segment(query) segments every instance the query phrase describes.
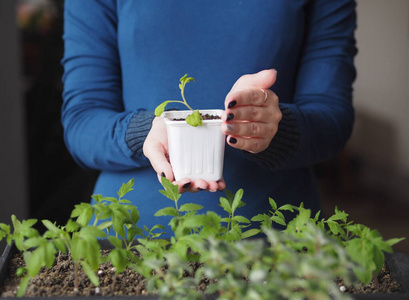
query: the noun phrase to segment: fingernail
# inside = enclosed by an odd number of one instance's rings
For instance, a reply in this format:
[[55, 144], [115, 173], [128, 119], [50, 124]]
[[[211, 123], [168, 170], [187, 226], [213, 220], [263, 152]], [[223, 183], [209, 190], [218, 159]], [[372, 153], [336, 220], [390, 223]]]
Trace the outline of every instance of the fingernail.
[[229, 142], [232, 144], [236, 144], [237, 143], [237, 139], [233, 137], [230, 137]]
[[213, 193], [217, 191], [215, 190], [208, 190]]
[[231, 113], [227, 115], [227, 117], [226, 121], [229, 121], [233, 119], [234, 118], [234, 114]]
[[237, 102], [238, 101], [234, 100], [232, 101], [228, 104], [228, 108], [230, 108], [234, 107], [237, 103]]
[[203, 191], [207, 189], [201, 188], [199, 186], [198, 190], [201, 191]]
[[234, 130], [234, 126], [230, 124], [226, 124], [226, 128], [228, 132], [232, 132]]
[[161, 174], [162, 177], [166, 177], [165, 173], [163, 171]]
[[191, 182], [189, 182], [185, 184], [181, 187], [184, 189], [190, 188], [189, 187], [191, 184]]

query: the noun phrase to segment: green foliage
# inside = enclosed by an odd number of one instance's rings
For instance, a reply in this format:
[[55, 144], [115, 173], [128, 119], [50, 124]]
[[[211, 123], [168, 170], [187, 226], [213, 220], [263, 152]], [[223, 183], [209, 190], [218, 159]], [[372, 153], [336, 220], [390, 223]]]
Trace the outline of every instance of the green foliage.
[[[320, 213], [313, 215], [302, 203], [298, 206], [288, 205], [278, 206], [274, 199], [269, 199], [271, 210], [248, 219], [237, 212], [246, 204], [242, 201], [244, 193], [241, 189], [234, 193], [226, 190], [226, 196], [220, 198], [220, 205], [226, 213], [223, 217], [211, 211], [201, 214], [202, 206], [195, 203], [179, 203], [181, 198], [178, 187], [162, 176], [163, 189], [159, 192], [169, 199], [173, 205], [159, 209], [154, 215], [172, 217], [169, 223], [173, 236], [170, 240], [160, 239], [166, 227], [159, 225], [138, 227], [139, 210], [124, 198], [133, 188], [133, 179], [121, 186], [116, 198], [93, 195], [96, 204], [81, 203], [75, 206], [65, 226], [59, 226], [47, 220], [41, 220], [47, 230], [41, 235], [33, 227], [37, 221], [33, 219], [20, 221], [13, 214], [11, 218], [12, 226], [0, 223], [0, 240], [5, 238], [8, 244], [14, 243], [23, 254], [26, 266], [16, 271], [22, 277], [17, 296], [23, 296], [31, 279], [39, 273], [42, 268], [51, 268], [58, 253], [70, 253], [74, 262], [75, 287], [78, 291], [78, 273], [81, 269], [95, 286], [100, 285], [96, 272], [101, 263], [107, 261], [114, 266], [118, 274], [129, 268], [146, 277], [148, 291], [163, 298], [202, 299], [203, 294], [214, 294], [221, 299], [267, 299], [271, 298], [312, 299], [334, 299], [345, 298], [335, 283], [335, 279], [341, 278], [348, 284], [354, 284], [351, 270], [360, 281], [366, 284], [380, 271], [385, 259], [384, 252], [392, 252], [392, 246], [403, 239], [384, 240], [378, 231], [348, 220], [348, 214], [336, 207], [333, 215], [326, 219], [320, 217]], [[112, 245], [112, 250], [106, 258], [101, 256], [98, 238], [107, 239]], [[248, 239], [261, 232], [265, 235], [265, 239]], [[198, 288], [205, 279], [210, 283], [204, 290]], [[285, 214], [293, 214], [292, 219], [286, 220]]]
[[179, 100], [168, 100], [163, 102], [155, 108], [155, 112], [154, 112], [157, 117], [161, 116], [164, 111], [167, 104], [172, 103], [180, 103], [184, 105], [190, 110], [194, 113], [187, 116], [186, 121], [190, 125], [195, 127], [203, 125], [202, 120], [201, 113], [197, 110], [193, 110], [188, 104], [185, 98], [185, 97], [184, 93], [186, 84], [190, 82], [190, 81], [194, 81], [194, 77], [190, 77], [186, 74], [179, 80], [180, 82], [179, 87], [183, 101]]

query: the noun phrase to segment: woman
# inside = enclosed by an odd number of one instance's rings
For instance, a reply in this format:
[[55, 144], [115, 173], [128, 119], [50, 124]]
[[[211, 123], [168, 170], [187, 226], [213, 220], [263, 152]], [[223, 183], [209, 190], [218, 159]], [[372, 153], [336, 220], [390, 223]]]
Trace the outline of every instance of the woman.
[[353, 58], [356, 53], [354, 34], [356, 25], [355, 2], [351, 0], [199, 1], [161, 1], [67, 0], [65, 4], [64, 95], [62, 119], [67, 147], [76, 161], [83, 167], [101, 170], [94, 193], [115, 197], [117, 189], [131, 178], [135, 179], [135, 189], [126, 197], [139, 207], [142, 225], [167, 224], [167, 218], [152, 216], [161, 207], [172, 205], [157, 192], [161, 187], [157, 178], [163, 175], [173, 181], [173, 173], [166, 157], [166, 134], [162, 119], [154, 118], [153, 111], [159, 103], [179, 96], [178, 79], [187, 73], [197, 80], [187, 86], [185, 93], [191, 106], [198, 109], [218, 108], [225, 109], [222, 129], [227, 136], [224, 170], [224, 180], [217, 182], [183, 179], [177, 183], [181, 192], [187, 191], [199, 193], [184, 193], [182, 201], [198, 203], [210, 210], [223, 214], [217, 202], [225, 187], [233, 192], [243, 187], [246, 206], [239, 214], [249, 217], [269, 211], [268, 198], [272, 197], [279, 203], [303, 204], [314, 211], [319, 210], [319, 198], [311, 168], [315, 164], [335, 156], [343, 147], [351, 134], [354, 118], [352, 102], [352, 84], [355, 77]]

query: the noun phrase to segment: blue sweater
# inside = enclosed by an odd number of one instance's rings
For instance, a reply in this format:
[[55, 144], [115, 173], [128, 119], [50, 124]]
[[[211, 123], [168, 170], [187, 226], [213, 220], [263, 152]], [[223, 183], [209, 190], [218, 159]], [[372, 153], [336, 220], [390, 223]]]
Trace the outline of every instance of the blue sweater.
[[[246, 206], [239, 214], [249, 217], [268, 211], [268, 197], [275, 199], [279, 204], [290, 203], [297, 205], [301, 202], [315, 211], [319, 209], [319, 199], [311, 168], [315, 164], [335, 156], [343, 147], [351, 134], [354, 118], [352, 103], [352, 84], [355, 77], [353, 58], [356, 52], [354, 34], [356, 25], [355, 2], [347, 0], [251, 0], [153, 1], [117, 0], [67, 0], [65, 4], [64, 88], [62, 114], [66, 145], [74, 158], [82, 167], [101, 170], [94, 193], [113, 197], [122, 183], [135, 178], [135, 188], [127, 197], [137, 205], [141, 215], [140, 225], [167, 224], [168, 218], [152, 216], [158, 209], [172, 204], [157, 191], [161, 188], [156, 175], [142, 151], [143, 142], [150, 129], [154, 108], [164, 100], [179, 98], [178, 79], [187, 72], [197, 82], [188, 84], [185, 94], [190, 104], [196, 108], [224, 108], [224, 98], [240, 75], [254, 73], [264, 69], [275, 68], [278, 73], [278, 79], [272, 90], [278, 95], [283, 116], [276, 135], [267, 150], [257, 154], [252, 154], [226, 146], [224, 176], [228, 189], [233, 192], [243, 187]], [[182, 195], [181, 202], [195, 202], [224, 216], [217, 199], [225, 193], [202, 192]]]

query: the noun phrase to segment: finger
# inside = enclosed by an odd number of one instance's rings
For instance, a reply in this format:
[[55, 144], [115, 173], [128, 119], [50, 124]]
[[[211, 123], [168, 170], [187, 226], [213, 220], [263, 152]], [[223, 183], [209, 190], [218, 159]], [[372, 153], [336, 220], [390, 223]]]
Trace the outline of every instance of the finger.
[[172, 168], [167, 158], [165, 149], [161, 148], [157, 149], [155, 148], [151, 148], [148, 153], [144, 154], [149, 160], [153, 168], [156, 172], [158, 176], [159, 181], [161, 181], [161, 177], [165, 177], [171, 181], [175, 180], [174, 179], [174, 176]]
[[220, 191], [224, 191], [222, 190], [226, 189], [226, 184], [224, 179], [223, 178], [217, 181], [218, 186], [217, 190]]
[[253, 137], [264, 138], [273, 137], [276, 133], [278, 128], [274, 124], [276, 123], [271, 122], [267, 123], [257, 122], [243, 122], [239, 123], [223, 123], [221, 126], [222, 132], [227, 135], [247, 137]]
[[269, 142], [267, 139], [254, 137], [251, 138], [238, 136], [228, 136], [227, 141], [228, 144], [233, 147], [239, 149], [247, 151], [251, 153], [258, 153], [268, 148]]
[[221, 179], [217, 181], [206, 181], [202, 179], [200, 179], [193, 181], [192, 184], [189, 189], [189, 192], [193, 192], [208, 191], [213, 192], [225, 190], [226, 186], [224, 179]]
[[243, 106], [232, 109], [225, 110], [221, 117], [224, 122], [249, 121], [260, 122], [264, 120], [270, 121], [270, 117], [269, 110], [263, 107], [255, 106]]
[[271, 90], [265, 89], [257, 89], [251, 88], [253, 89], [246, 89], [234, 92], [229, 94], [226, 99], [225, 106], [226, 109], [230, 109], [239, 107], [244, 106], [251, 106], [268, 107], [268, 100], [274, 98], [273, 95], [274, 94]]
[[251, 74], [247, 74], [240, 77], [232, 87], [232, 91], [239, 90], [245, 88], [252, 88], [267, 89], [273, 86], [274, 85], [277, 78], [277, 71], [274, 69], [266, 69], [268, 70], [263, 70], [257, 73]]
[[178, 192], [181, 194], [185, 192], [191, 191], [190, 190], [193, 185], [191, 180], [187, 178], [183, 178], [183, 179], [176, 181], [173, 182], [174, 185], [178, 185]]

